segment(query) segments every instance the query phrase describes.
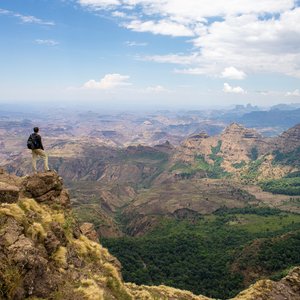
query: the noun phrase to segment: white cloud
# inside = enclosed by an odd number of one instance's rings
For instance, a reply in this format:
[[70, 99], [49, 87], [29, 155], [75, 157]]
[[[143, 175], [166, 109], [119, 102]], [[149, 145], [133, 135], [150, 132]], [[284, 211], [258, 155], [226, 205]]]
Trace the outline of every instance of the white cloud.
[[131, 47], [143, 47], [148, 45], [148, 43], [142, 42], [130, 41], [126, 41], [125, 44], [126, 46]]
[[210, 0], [184, 0], [186, 1], [178, 0], [125, 0], [121, 1], [117, 0], [77, 0], [82, 5], [92, 5], [99, 8], [107, 8], [108, 4], [111, 5], [116, 6], [120, 9], [126, 9], [141, 8], [146, 15], [157, 14], [167, 16], [174, 19], [176, 18], [186, 22], [188, 21], [192, 22], [202, 20], [209, 17], [248, 14], [253, 13], [257, 14], [270, 13], [278, 13], [294, 8], [294, 0], [262, 0], [258, 1], [248, 0], [227, 0], [225, 5], [223, 0], [214, 0], [213, 2]]
[[128, 16], [123, 12], [119, 11], [115, 11], [111, 13], [113, 14], [112, 15], [115, 17], [121, 18], [125, 18]]
[[233, 87], [228, 84], [229, 83], [224, 83], [223, 91], [226, 93], [242, 94], [246, 94], [246, 91], [242, 88], [238, 86], [237, 87]]
[[10, 14], [10, 11], [9, 10], [1, 9], [0, 7], [0, 14]]
[[79, 3], [83, 6], [88, 6], [92, 8], [99, 9], [99, 8], [106, 9], [112, 7], [114, 7], [120, 4], [120, 1], [116, 0], [79, 0]]
[[28, 15], [22, 15], [22, 14], [0, 8], [0, 14], [10, 15], [19, 19], [23, 22], [21, 23], [30, 23], [42, 25], [53, 26], [56, 24], [52, 21], [46, 21], [41, 19], [34, 16]]
[[83, 86], [83, 88], [88, 89], [93, 89], [106, 90], [113, 89], [118, 87], [131, 85], [130, 81], [129, 83], [128, 81], [130, 77], [126, 75], [116, 74], [106, 74], [99, 82], [92, 80], [87, 81]]
[[292, 96], [299, 97], [300, 95], [300, 90], [298, 89], [295, 90], [291, 92], [287, 92], [286, 95], [287, 96]]
[[300, 53], [296, 50], [300, 48], [300, 26], [296, 25], [300, 22], [300, 7], [293, 10], [283, 13], [279, 19], [262, 19], [258, 16], [252, 15], [248, 15], [233, 17], [229, 17], [222, 21], [215, 22], [208, 26], [208, 32], [196, 38], [192, 41], [196, 49], [193, 54], [175, 54], [163, 56], [149, 56], [145, 59], [160, 62], [165, 62], [184, 65], [185, 60], [191, 68], [182, 70], [182, 73], [205, 74], [217, 76], [222, 73], [229, 64], [239, 70], [243, 70], [244, 73], [257, 73], [261, 72], [278, 73], [296, 77], [300, 77]]
[[198, 55], [195, 53], [196, 54], [186, 55], [178, 54], [158, 55], [146, 56], [142, 57], [138, 57], [138, 59], [142, 60], [151, 61], [162, 63], [169, 63], [183, 65], [189, 65], [194, 63], [198, 59]]
[[194, 34], [192, 30], [182, 24], [179, 24], [179, 23], [166, 20], [154, 21], [145, 21], [145, 22], [138, 20], [134, 20], [129, 23], [125, 25], [125, 27], [134, 31], [141, 32], [150, 32], [154, 34], [167, 35], [177, 37], [189, 37], [194, 36]]
[[36, 39], [35, 42], [36, 43], [40, 45], [53, 46], [55, 46], [59, 44], [59, 42], [53, 40], [45, 39]]
[[245, 72], [242, 71], [237, 69], [234, 67], [228, 67], [226, 68], [225, 68], [221, 75], [222, 78], [234, 79], [238, 80], [242, 80], [246, 78], [246, 76]]
[[23, 23], [33, 23], [41, 25], [46, 25], [51, 26], [55, 25], [55, 23], [51, 21], [45, 21], [41, 19], [37, 18], [33, 16], [27, 16], [19, 14], [14, 14], [14, 16], [20, 18]]
[[151, 86], [146, 88], [146, 92], [152, 93], [156, 93], [169, 92], [169, 90], [160, 85], [155, 85], [157, 86]]
[[[243, 79], [247, 73], [256, 73], [263, 72], [284, 74], [290, 76], [300, 77], [300, 26], [300, 9], [296, 4], [296, 0], [227, 0], [225, 5], [223, 0], [131, 0], [76, 0], [82, 5], [87, 5], [92, 8], [109, 10], [114, 15], [118, 17], [124, 16], [134, 18], [131, 22], [120, 24], [131, 30], [178, 37], [194, 37], [191, 41], [194, 47], [192, 54], [169, 54], [164, 57], [156, 55], [150, 56], [143, 59], [165, 63], [181, 64], [184, 69], [175, 71], [187, 74], [204, 74], [232, 79]], [[234, 65], [235, 70], [227, 68]]]

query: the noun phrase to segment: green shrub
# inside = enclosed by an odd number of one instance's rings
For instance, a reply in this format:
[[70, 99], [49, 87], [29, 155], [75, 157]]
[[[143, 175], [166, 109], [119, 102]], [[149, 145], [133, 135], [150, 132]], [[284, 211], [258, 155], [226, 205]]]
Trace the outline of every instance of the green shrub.
[[261, 188], [265, 191], [267, 191], [276, 194], [282, 194], [294, 196], [295, 195], [300, 195], [300, 177], [287, 177], [285, 178], [277, 179], [265, 181], [260, 183]]
[[251, 160], [255, 161], [256, 160], [258, 159], [258, 151], [256, 147], [252, 147], [254, 148], [251, 148], [250, 152], [250, 156]]

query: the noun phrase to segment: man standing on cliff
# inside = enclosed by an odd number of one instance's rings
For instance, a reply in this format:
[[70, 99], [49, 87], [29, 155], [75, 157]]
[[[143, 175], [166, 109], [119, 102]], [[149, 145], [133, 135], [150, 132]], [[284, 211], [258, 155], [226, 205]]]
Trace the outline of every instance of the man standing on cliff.
[[44, 162], [44, 172], [49, 171], [48, 162], [48, 157], [45, 151], [43, 146], [41, 136], [37, 133], [39, 132], [39, 128], [38, 127], [34, 127], [33, 132], [28, 139], [27, 143], [27, 147], [32, 150], [32, 165], [34, 173], [37, 173], [36, 161], [38, 157], [39, 157], [43, 158]]

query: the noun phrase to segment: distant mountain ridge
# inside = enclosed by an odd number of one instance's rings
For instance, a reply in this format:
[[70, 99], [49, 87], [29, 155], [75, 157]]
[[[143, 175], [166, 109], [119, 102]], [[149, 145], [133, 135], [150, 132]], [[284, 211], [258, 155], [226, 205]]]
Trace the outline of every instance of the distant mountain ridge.
[[276, 127], [280, 126], [286, 128], [294, 126], [299, 122], [300, 118], [300, 108], [296, 109], [286, 110], [273, 109], [268, 111], [255, 111], [245, 114], [241, 117], [235, 120], [241, 123], [248, 127]]

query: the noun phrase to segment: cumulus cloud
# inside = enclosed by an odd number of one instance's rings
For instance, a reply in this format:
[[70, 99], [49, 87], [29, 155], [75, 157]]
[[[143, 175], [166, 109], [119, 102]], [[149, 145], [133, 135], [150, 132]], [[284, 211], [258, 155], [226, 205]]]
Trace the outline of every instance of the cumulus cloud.
[[257, 73], [262, 72], [283, 74], [296, 77], [300, 77], [300, 26], [300, 9], [295, 0], [262, 0], [258, 1], [248, 0], [228, 0], [224, 6], [224, 0], [195, 0], [104, 0], [78, 0], [81, 5], [88, 5], [97, 9], [106, 9], [112, 13], [116, 11], [121, 12], [134, 19], [129, 22], [121, 23], [122, 26], [134, 31], [173, 36], [192, 37], [190, 41], [193, 46], [193, 53], [177, 54], [168, 54], [164, 57], [155, 55], [146, 57], [145, 59], [162, 63], [170, 63], [182, 65], [184, 69], [175, 71], [190, 74], [204, 74], [232, 79], [244, 79], [247, 73]]
[[90, 80], [85, 83], [84, 82], [83, 88], [88, 89], [89, 89], [110, 90], [118, 87], [127, 86], [131, 85], [130, 81], [129, 83], [128, 81], [130, 77], [126, 75], [116, 74], [106, 74], [101, 80], [97, 82], [96, 80]]
[[245, 72], [242, 71], [237, 69], [234, 67], [228, 67], [226, 68], [225, 68], [221, 75], [222, 78], [234, 79], [238, 80], [242, 80], [246, 78], [246, 76]]
[[223, 91], [226, 93], [242, 94], [245, 94], [246, 92], [243, 88], [239, 87], [240, 86], [234, 87], [230, 86], [228, 83], [224, 83]]
[[35, 42], [36, 43], [40, 45], [53, 46], [55, 46], [59, 44], [60, 43], [54, 40], [44, 39], [36, 39]]
[[300, 95], [300, 90], [298, 89], [295, 90], [291, 92], [287, 92], [286, 95], [287, 96], [294, 96], [299, 97]]
[[77, 0], [82, 5], [91, 5], [100, 8], [107, 8], [107, 5], [124, 9], [140, 8], [144, 14], [150, 15], [151, 14], [159, 14], [179, 19], [186, 22], [191, 21], [198, 21], [210, 17], [230, 15], [236, 15], [254, 13], [258, 14], [269, 13], [279, 13], [288, 9], [292, 9], [294, 6], [294, 0], [260, 0], [258, 3], [250, 0], [227, 0], [224, 6], [224, 0], [213, 0], [213, 4], [211, 0], [188, 0], [184, 1], [180, 0], [128, 0], [124, 1], [116, 0]]
[[123, 12], [119, 11], [115, 11], [111, 13], [113, 14], [112, 15], [115, 17], [121, 18], [125, 18], [128, 16]]
[[180, 36], [185, 37], [189, 37], [194, 36], [194, 34], [192, 30], [182, 24], [175, 22], [165, 20], [161, 20], [157, 22], [155, 21], [145, 21], [145, 22], [138, 20], [134, 20], [129, 23], [125, 25], [125, 27], [134, 31], [141, 32], [150, 32], [154, 34], [169, 35], [169, 36], [180, 37]]

